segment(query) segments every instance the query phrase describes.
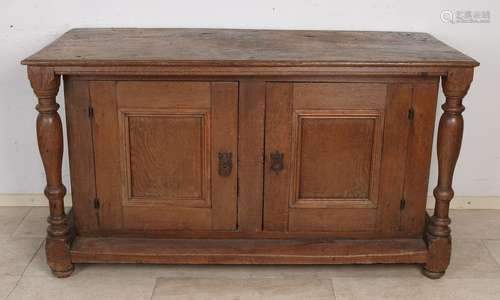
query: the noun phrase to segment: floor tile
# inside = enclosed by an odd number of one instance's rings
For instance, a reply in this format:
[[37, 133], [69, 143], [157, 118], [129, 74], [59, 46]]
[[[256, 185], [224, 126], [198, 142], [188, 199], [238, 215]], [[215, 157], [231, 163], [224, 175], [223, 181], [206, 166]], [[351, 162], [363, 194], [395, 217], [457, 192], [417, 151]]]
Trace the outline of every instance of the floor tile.
[[7, 237], [12, 235], [23, 219], [28, 213], [31, 209], [31, 207], [0, 207], [0, 238]]
[[[349, 277], [353, 276], [370, 277], [375, 276], [398, 277], [417, 277], [421, 276], [421, 265], [308, 265], [152, 265], [130, 264], [76, 264], [76, 271], [88, 274], [105, 274], [112, 277], [114, 273], [126, 274], [133, 276], [137, 275], [172, 278], [236, 278], [240, 279], [249, 278], [282, 278], [307, 277], [328, 279], [332, 277]], [[46, 266], [44, 253], [39, 253], [27, 269], [25, 276], [44, 276], [50, 273]]]
[[[47, 208], [0, 208], [0, 285], [0, 300], [12, 290], [11, 299], [150, 299], [157, 278], [153, 299], [333, 299], [331, 279], [338, 299], [496, 299], [500, 292], [500, 211], [452, 211], [453, 246], [451, 263], [445, 276], [439, 280], [429, 280], [421, 275], [419, 265], [324, 265], [317, 266], [257, 265], [159, 265], [113, 264], [78, 264], [72, 277], [65, 279], [57, 279], [51, 273], [46, 263], [43, 242], [46, 226]], [[22, 273], [22, 279], [16, 284]]]
[[241, 300], [252, 299], [308, 299], [313, 300], [334, 299], [333, 291], [330, 280], [302, 277], [304, 278], [272, 279], [235, 279], [189, 278], [178, 279], [172, 278], [158, 278], [152, 300], [165, 299], [174, 299], [178, 300], [189, 299], [215, 299], [219, 300], [230, 299], [237, 299]]
[[270, 278], [268, 279], [281, 278], [299, 277], [320, 278], [331, 278], [331, 266], [307, 266], [267, 265], [181, 265], [179, 266], [168, 266], [168, 269], [164, 266], [154, 271], [157, 277], [192, 278], [212, 278], [259, 279]]
[[446, 272], [446, 278], [497, 278], [500, 285], [500, 266], [495, 261], [493, 257], [481, 240], [470, 240], [454, 239], [452, 243], [452, 255], [450, 265]]
[[500, 210], [451, 210], [450, 212], [452, 235], [453, 238], [464, 239], [500, 239]]
[[500, 292], [500, 285], [498, 279], [454, 279], [444, 278], [437, 280], [433, 280], [422, 277], [420, 278], [333, 278], [333, 284], [335, 295], [337, 300], [362, 300], [366, 299], [373, 300], [399, 300], [403, 299], [408, 300], [416, 299], [437, 300], [490, 300], [497, 299]]
[[45, 237], [47, 233], [47, 216], [49, 215], [49, 211], [47, 207], [33, 207], [24, 218], [17, 228], [13, 235], [13, 236], [18, 237]]
[[333, 269], [331, 273], [331, 278], [338, 277], [384, 277], [394, 277], [398, 278], [415, 277], [421, 277], [422, 266], [418, 264], [376, 264], [372, 265], [343, 265], [333, 266]]
[[29, 264], [24, 273], [23, 276], [52, 276], [52, 274], [46, 262], [45, 249], [45, 241], [42, 241], [42, 244], [32, 260]]
[[9, 293], [13, 290], [16, 285], [17, 282], [20, 278], [20, 276], [0, 275], [0, 299], [6, 299]]
[[500, 239], [498, 240], [487, 240], [483, 241], [489, 252], [493, 257], [496, 261], [499, 266], [500, 264]]
[[32, 259], [36, 252], [40, 247], [42, 240], [41, 238], [2, 238], [0, 241], [0, 275], [21, 275]]
[[[241, 279], [248, 278], [281, 278], [303, 276], [330, 278], [332, 274], [330, 268], [333, 266], [304, 266], [260, 265], [170, 265], [148, 264], [77, 264], [76, 269], [78, 273], [90, 274], [108, 276], [112, 276], [117, 273], [124, 274], [131, 276], [144, 276], [174, 278], [237, 278]], [[49, 272], [46, 266], [44, 251], [40, 251], [36, 256], [25, 273], [25, 276], [46, 276]]]
[[150, 299], [152, 294], [155, 282], [155, 278], [143, 277], [130, 277], [117, 275], [112, 277], [98, 276], [88, 276], [84, 274], [61, 279], [50, 276], [41, 277], [37, 276], [32, 277], [28, 276], [23, 276], [16, 287], [12, 292], [8, 299], [17, 300], [31, 299], [44, 300], [62, 299], [83, 300], [93, 300], [102, 299], [111, 300], [115, 299], [120, 300], [133, 300]]

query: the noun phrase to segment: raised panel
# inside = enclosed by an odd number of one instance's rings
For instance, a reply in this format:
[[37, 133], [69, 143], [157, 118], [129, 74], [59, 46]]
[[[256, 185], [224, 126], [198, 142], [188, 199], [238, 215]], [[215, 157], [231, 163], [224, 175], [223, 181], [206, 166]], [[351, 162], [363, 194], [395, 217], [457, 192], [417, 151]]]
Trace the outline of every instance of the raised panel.
[[209, 167], [208, 159], [210, 156], [209, 137], [210, 131], [207, 111], [177, 110], [156, 110], [154, 111], [121, 111], [120, 118], [123, 125], [123, 139], [122, 143], [125, 163], [124, 169], [128, 184], [125, 205], [143, 204], [166, 205], [192, 207], [210, 207]]
[[314, 208], [329, 207], [376, 207], [378, 199], [378, 187], [382, 139], [383, 112], [374, 110], [296, 110], [294, 114], [294, 121], [292, 138], [293, 166], [290, 207]]
[[356, 120], [344, 118], [308, 118], [300, 117], [299, 134], [301, 138], [299, 152], [296, 157], [300, 165], [297, 169], [298, 188], [297, 201], [320, 200], [328, 201], [328, 198], [343, 198], [357, 200], [366, 200], [369, 196], [370, 182], [370, 166], [373, 143], [374, 121], [370, 119], [362, 120]]

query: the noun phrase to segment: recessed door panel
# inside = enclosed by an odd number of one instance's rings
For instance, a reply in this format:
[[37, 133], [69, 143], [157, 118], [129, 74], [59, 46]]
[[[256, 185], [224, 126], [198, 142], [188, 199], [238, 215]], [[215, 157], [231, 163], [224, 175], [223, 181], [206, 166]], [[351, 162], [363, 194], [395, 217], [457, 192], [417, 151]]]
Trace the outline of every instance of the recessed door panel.
[[291, 199], [290, 207], [315, 208], [340, 207], [376, 207], [378, 199], [378, 183], [379, 179], [382, 138], [383, 113], [375, 110], [295, 110], [294, 115], [294, 121], [292, 133], [292, 159], [293, 165]]
[[108, 81], [110, 82], [91, 82], [91, 90], [99, 91], [90, 95], [94, 111], [94, 136], [96, 161], [106, 161], [106, 165], [96, 165], [96, 187], [102, 209], [100, 219], [104, 220], [111, 216], [115, 217], [113, 222], [108, 222], [103, 229], [114, 230], [128, 229], [145, 230], [236, 230], [237, 180], [237, 84], [230, 82], [192, 82]]
[[193, 207], [210, 207], [210, 200], [209, 163], [210, 151], [209, 142], [210, 138], [209, 111], [160, 110], [146, 112], [136, 111], [120, 111], [120, 118], [124, 128], [124, 137], [123, 144], [127, 162], [126, 171], [128, 186], [126, 204], [141, 203]]

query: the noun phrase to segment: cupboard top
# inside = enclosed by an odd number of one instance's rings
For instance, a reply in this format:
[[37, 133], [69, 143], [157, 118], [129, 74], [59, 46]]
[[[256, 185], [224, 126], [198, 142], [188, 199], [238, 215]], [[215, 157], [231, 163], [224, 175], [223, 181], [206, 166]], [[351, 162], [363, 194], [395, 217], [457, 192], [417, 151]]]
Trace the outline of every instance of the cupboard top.
[[427, 66], [472, 67], [479, 65], [477, 61], [454, 49], [426, 33], [393, 32], [333, 31], [294, 30], [251, 30], [229, 29], [191, 29], [85, 28], [70, 30], [57, 40], [21, 62], [28, 65], [67, 66], [191, 66], [199, 65], [208, 66], [364, 66]]

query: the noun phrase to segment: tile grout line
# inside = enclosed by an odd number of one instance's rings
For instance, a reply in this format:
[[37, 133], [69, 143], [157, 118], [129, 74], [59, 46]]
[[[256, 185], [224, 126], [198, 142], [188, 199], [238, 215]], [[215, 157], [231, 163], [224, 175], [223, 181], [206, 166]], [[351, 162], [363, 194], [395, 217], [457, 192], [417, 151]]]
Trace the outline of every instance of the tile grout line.
[[28, 211], [26, 213], [16, 225], [16, 227], [13, 232], [9, 235], [10, 238], [14, 238], [15, 236], [15, 234], [21, 225], [27, 217], [31, 212], [33, 209], [33, 207], [30, 207]]
[[42, 239], [40, 243], [40, 244], [35, 252], [32, 256], [30, 260], [25, 267], [20, 275], [18, 280], [17, 280], [15, 285], [10, 291], [5, 299], [7, 300], [18, 286], [20, 281], [22, 280], [26, 271], [33, 261], [41, 249], [43, 244], [44, 244], [44, 239]]
[[333, 278], [329, 278], [331, 291], [332, 291], [333, 299], [334, 300], [338, 299], [337, 298], [335, 291], [333, 280], [334, 280]]
[[500, 266], [500, 261], [498, 261], [491, 251], [487, 244], [486, 245], [486, 240], [482, 239], [480, 241], [482, 245], [486, 248], [487, 252], [496, 264], [499, 268]]
[[156, 276], [155, 281], [152, 291], [150, 299], [151, 300], [153, 299], [157, 286], [158, 282], [158, 276], [157, 278]]

